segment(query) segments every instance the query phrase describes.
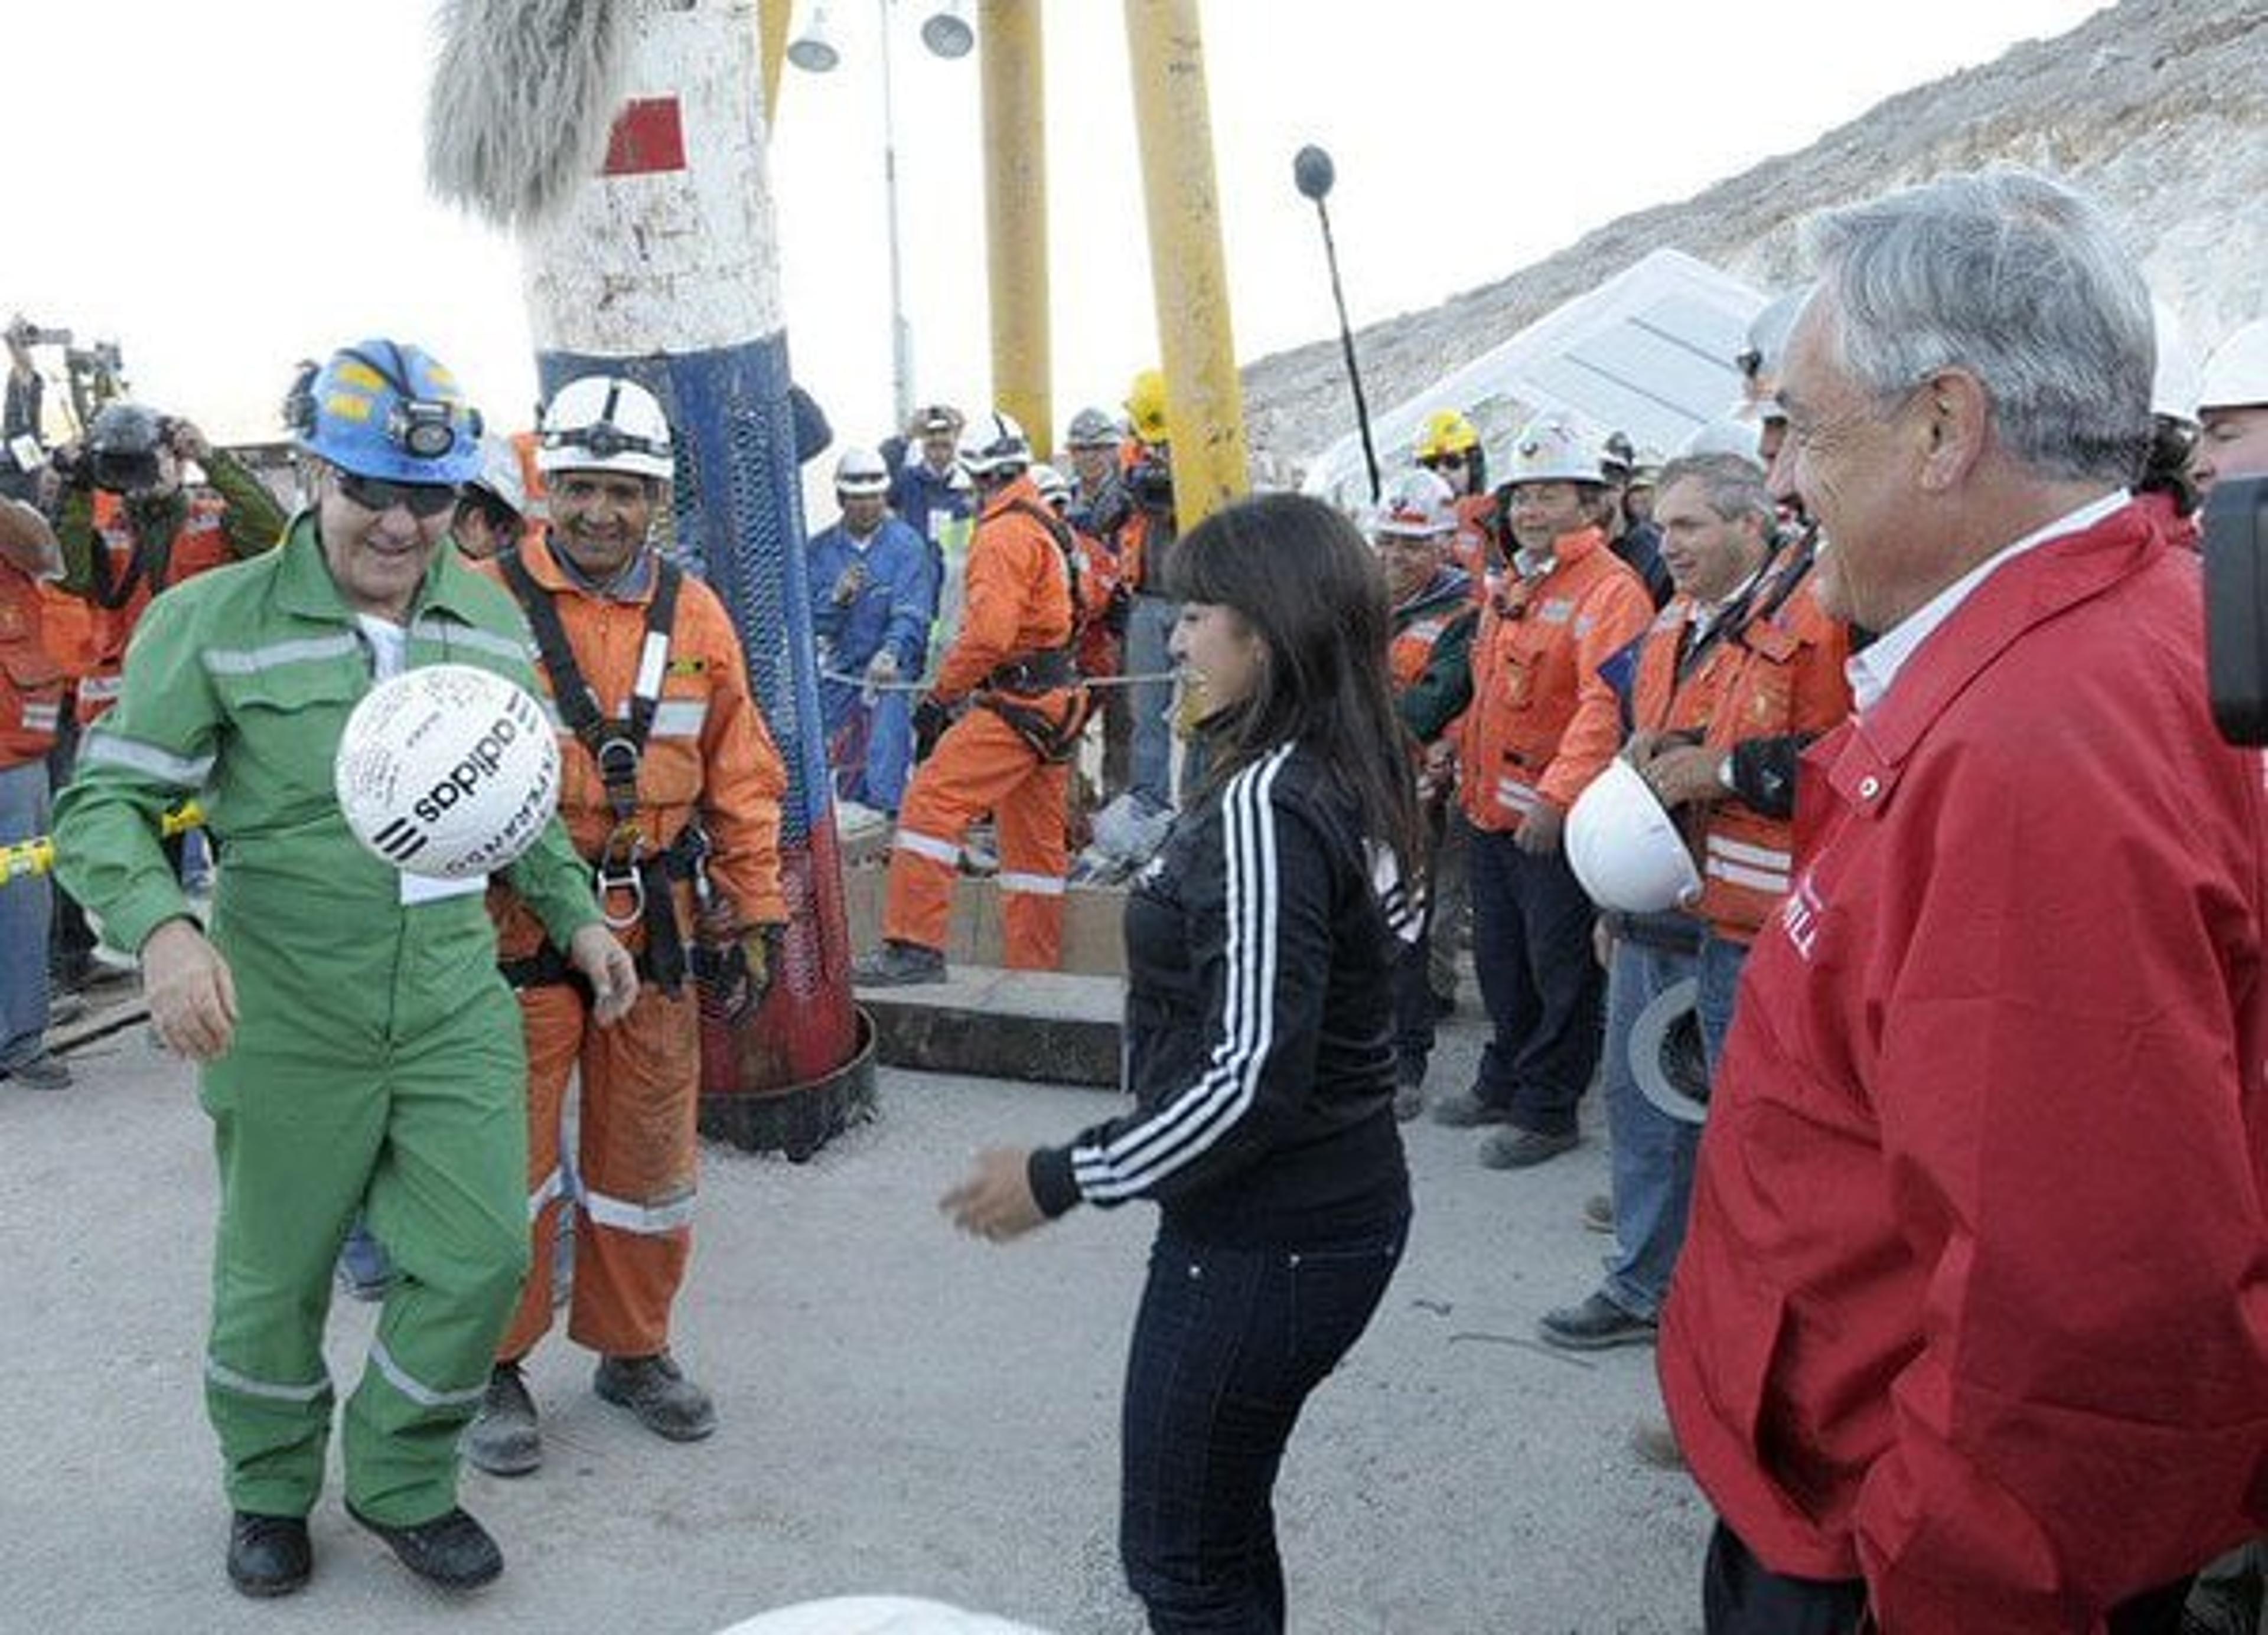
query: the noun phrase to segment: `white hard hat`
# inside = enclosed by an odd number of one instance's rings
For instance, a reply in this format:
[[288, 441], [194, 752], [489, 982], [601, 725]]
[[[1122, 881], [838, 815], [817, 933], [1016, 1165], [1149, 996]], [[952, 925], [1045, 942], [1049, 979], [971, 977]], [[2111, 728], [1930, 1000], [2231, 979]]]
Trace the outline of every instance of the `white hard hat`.
[[670, 429], [659, 401], [644, 387], [621, 376], [593, 375], [580, 378], [562, 387], [543, 412], [536, 458], [541, 472], [613, 471], [665, 480], [673, 478], [674, 468]]
[[1375, 535], [1407, 538], [1426, 538], [1454, 532], [1458, 525], [1454, 494], [1445, 480], [1432, 472], [1418, 466], [1398, 473], [1383, 492], [1371, 527]]
[[978, 416], [964, 429], [959, 451], [959, 464], [974, 478], [1010, 473], [1028, 466], [1034, 458], [1031, 445], [1022, 428], [1012, 417], [997, 409]]
[[2198, 400], [2200, 410], [2268, 405], [2268, 317], [2243, 325], [2221, 341], [2206, 360]]
[[1687, 976], [1669, 985], [1640, 1009], [1630, 1030], [1626, 1051], [1633, 1081], [1648, 1102], [1666, 1114], [1684, 1123], [1699, 1124], [1706, 1119], [1711, 1089], [1705, 1048], [1699, 1023], [1697, 979]]
[[1616, 758], [1583, 791], [1571, 808], [1564, 832], [1569, 865], [1589, 896], [1602, 908], [1636, 913], [1664, 913], [1697, 898], [1704, 883], [1683, 837], [1642, 776], [1626, 761]]
[[1688, 438], [1680, 451], [1683, 455], [1732, 454], [1762, 465], [1760, 425], [1753, 419], [1730, 417], [1702, 424]]
[[350, 713], [334, 764], [335, 796], [351, 832], [372, 854], [406, 873], [443, 879], [475, 878], [507, 867], [537, 839], [556, 808], [560, 763], [556, 735], [534, 698], [507, 678], [474, 665], [446, 664], [414, 668], [378, 685]]
[[1071, 485], [1062, 473], [1051, 464], [1039, 463], [1031, 467], [1034, 480], [1043, 502], [1061, 511], [1071, 498]]
[[2155, 339], [2155, 363], [2151, 396], [2153, 414], [2192, 423], [2198, 420], [2198, 409], [2202, 385], [2202, 370], [2197, 354], [2189, 342], [2180, 319], [2171, 308], [2153, 297]]
[[863, 446], [853, 445], [844, 448], [836, 465], [834, 481], [837, 495], [847, 496], [872, 496], [887, 493], [890, 474], [884, 461], [875, 451]]
[[1507, 481], [1512, 484], [1537, 481], [1565, 480], [1604, 485], [1602, 461], [1604, 448], [1602, 437], [1569, 415], [1555, 413], [1536, 417], [1521, 429], [1513, 443]]
[[520, 517], [526, 517], [529, 508], [524, 473], [518, 451], [509, 440], [494, 433], [482, 434], [480, 470], [466, 485], [484, 490]]

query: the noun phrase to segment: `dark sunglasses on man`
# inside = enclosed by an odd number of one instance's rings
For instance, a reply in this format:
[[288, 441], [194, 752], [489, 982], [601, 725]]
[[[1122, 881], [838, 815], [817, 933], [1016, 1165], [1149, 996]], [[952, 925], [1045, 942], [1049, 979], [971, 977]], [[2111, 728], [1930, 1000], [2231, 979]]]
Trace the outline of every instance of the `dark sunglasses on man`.
[[429, 519], [453, 507], [457, 496], [455, 488], [446, 484], [404, 483], [367, 477], [341, 470], [336, 481], [340, 493], [356, 507], [379, 515], [399, 505], [420, 520]]
[[1467, 463], [1467, 455], [1462, 451], [1447, 451], [1426, 456], [1418, 463], [1425, 468], [1430, 470], [1453, 469], [1462, 470]]

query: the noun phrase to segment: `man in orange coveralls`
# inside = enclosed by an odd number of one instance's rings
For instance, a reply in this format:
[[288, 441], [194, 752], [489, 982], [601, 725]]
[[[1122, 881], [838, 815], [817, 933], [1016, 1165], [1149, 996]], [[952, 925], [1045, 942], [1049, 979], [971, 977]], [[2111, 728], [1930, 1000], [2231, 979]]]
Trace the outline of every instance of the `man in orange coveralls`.
[[[530, 1203], [535, 1248], [531, 1272], [464, 1450], [473, 1463], [496, 1475], [526, 1474], [541, 1462], [541, 1436], [520, 1364], [551, 1324], [553, 1244], [562, 1207], [575, 1206], [575, 1272], [569, 1337], [600, 1353], [593, 1389], [669, 1441], [698, 1441], [716, 1428], [710, 1396], [681, 1372], [668, 1350], [671, 1305], [688, 1269], [696, 1180], [699, 1028], [688, 978], [728, 951], [745, 1007], [766, 985], [785, 910], [778, 883], [777, 837], [785, 769], [749, 689], [741, 647], [716, 595], [664, 561], [648, 538], [674, 470], [670, 430], [658, 401], [642, 387], [620, 377], [588, 376], [563, 386], [544, 415], [538, 456], [549, 494], [549, 534], [481, 566], [512, 589], [537, 637], [541, 671], [561, 723], [563, 816], [580, 854], [592, 861], [608, 920], [636, 953], [643, 985], [634, 1008], [612, 1030], [591, 1027], [587, 994], [562, 970], [526, 905], [498, 891], [499, 957], [520, 999], [530, 1067]], [[562, 1168], [562, 1110], [567, 1079], [580, 1067], [578, 1156], [571, 1170]]]
[[1074, 660], [1079, 591], [1075, 547], [1069, 529], [1045, 506], [1028, 473], [1033, 451], [1022, 429], [1006, 414], [977, 416], [963, 443], [960, 461], [977, 487], [978, 520], [968, 561], [963, 627], [915, 718], [917, 742], [935, 735], [954, 706], [972, 697], [976, 705], [946, 727], [908, 789], [892, 849], [884, 920], [885, 942], [855, 963], [854, 982], [870, 986], [943, 981], [952, 895], [961, 842], [969, 825], [989, 809], [996, 815], [1002, 866], [995, 880], [1002, 894], [1005, 964], [1011, 968], [1054, 969], [1059, 962], [1066, 873], [1070, 761], [1085, 720], [1086, 700]]

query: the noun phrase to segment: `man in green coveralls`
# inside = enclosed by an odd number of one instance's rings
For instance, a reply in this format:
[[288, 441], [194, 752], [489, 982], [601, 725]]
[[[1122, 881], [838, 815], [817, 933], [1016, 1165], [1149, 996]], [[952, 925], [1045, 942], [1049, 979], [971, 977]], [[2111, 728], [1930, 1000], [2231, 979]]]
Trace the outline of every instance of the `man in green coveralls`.
[[[517, 1006], [500, 975], [481, 880], [438, 883], [397, 873], [352, 839], [334, 795], [334, 761], [348, 715], [379, 678], [442, 661], [482, 666], [532, 689], [531, 640], [507, 592], [470, 574], [445, 542], [455, 488], [479, 466], [478, 425], [447, 371], [416, 347], [374, 340], [339, 351], [315, 379], [298, 433], [315, 467], [315, 506], [290, 521], [280, 549], [187, 583], [151, 605], [129, 656], [122, 701], [91, 736], [57, 816], [59, 875], [120, 947], [138, 949], [155, 1028], [166, 1045], [202, 1063], [202, 1103], [214, 1123], [221, 1198], [205, 1389], [235, 1514], [227, 1559], [231, 1581], [249, 1595], [280, 1595], [305, 1583], [313, 1565], [306, 1519], [320, 1490], [334, 1392], [320, 1351], [333, 1264], [350, 1219], [362, 1210], [399, 1269], [342, 1428], [347, 1509], [421, 1576], [449, 1588], [474, 1588], [502, 1571], [495, 1541], [455, 1504], [458, 1433], [475, 1411], [527, 1264], [523, 1045]], [[595, 993], [602, 1021], [625, 1010], [637, 986], [632, 964], [605, 928], [581, 865], [556, 821], [507, 874]], [[209, 935], [199, 928], [158, 843], [160, 813], [192, 794], [201, 797], [222, 866]]]

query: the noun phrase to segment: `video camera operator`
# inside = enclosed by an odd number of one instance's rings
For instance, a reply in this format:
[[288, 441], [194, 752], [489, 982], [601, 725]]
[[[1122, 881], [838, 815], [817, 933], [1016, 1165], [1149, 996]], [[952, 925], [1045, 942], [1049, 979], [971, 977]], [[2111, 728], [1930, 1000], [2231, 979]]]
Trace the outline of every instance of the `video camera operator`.
[[47, 460], [40, 430], [45, 383], [30, 353], [34, 345], [70, 341], [69, 332], [40, 329], [18, 313], [8, 325], [4, 334], [9, 358], [4, 409], [0, 409], [0, 496], [29, 502], [36, 498], [39, 473]]

